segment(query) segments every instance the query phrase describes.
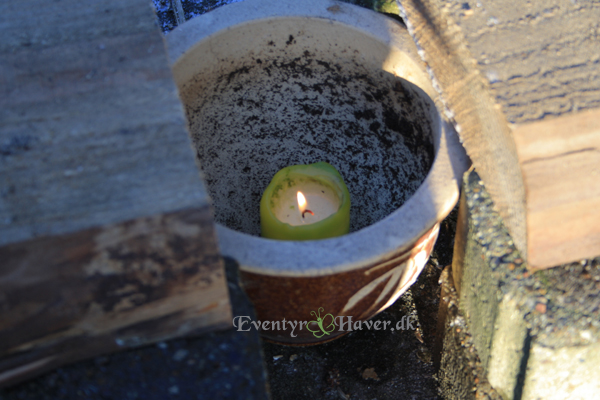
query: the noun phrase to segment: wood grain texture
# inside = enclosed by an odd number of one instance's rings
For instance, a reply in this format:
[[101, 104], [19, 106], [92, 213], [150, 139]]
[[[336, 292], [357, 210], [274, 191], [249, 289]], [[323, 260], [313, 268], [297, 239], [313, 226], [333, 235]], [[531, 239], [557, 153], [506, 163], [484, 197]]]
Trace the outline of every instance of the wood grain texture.
[[70, 0], [51, 2], [38, 0], [0, 1], [0, 95], [0, 386], [15, 383], [66, 363], [124, 348], [231, 325], [231, 314], [222, 262], [217, 247], [211, 210], [190, 142], [183, 111], [150, 3], [144, 0], [85, 2]]
[[437, 0], [409, 0], [400, 4], [401, 13], [406, 21], [409, 31], [420, 48], [420, 54], [428, 65], [433, 80], [440, 93], [449, 115], [453, 120], [464, 146], [495, 201], [496, 208], [503, 217], [520, 251], [526, 256], [525, 193], [514, 142], [505, 117], [497, 106], [489, 90], [489, 84], [481, 74], [472, 55], [467, 47], [460, 28]]
[[508, 0], [480, 0], [469, 2], [472, 14], [463, 9], [462, 2], [446, 6], [448, 12], [457, 23], [464, 35], [466, 45], [476, 61], [477, 67], [490, 85], [492, 96], [501, 107], [509, 123], [524, 123], [600, 106], [600, 3], [596, 1], [562, 0], [532, 0], [518, 4]]
[[207, 205], [208, 201], [186, 131], [186, 122], [167, 60], [164, 44], [149, 2], [144, 0], [89, 2], [70, 0], [50, 2], [40, 0], [10, 1], [0, 2], [2, 40], [0, 47], [0, 245], [31, 239], [40, 235], [60, 234], [149, 215]]
[[183, 211], [133, 220], [100, 228], [94, 228], [74, 233], [41, 238], [0, 247], [0, 258], [3, 262], [0, 273], [0, 386], [12, 384], [66, 363], [121, 349], [232, 325], [222, 261], [215, 242], [212, 219], [206, 209], [189, 209]]
[[[421, 49], [421, 55], [428, 64], [433, 78], [450, 113], [453, 117], [466, 149], [490, 193], [518, 249], [525, 258], [534, 247], [540, 253], [539, 242], [527, 243], [536, 234], [528, 231], [534, 222], [528, 214], [536, 205], [529, 204], [530, 180], [523, 180], [517, 149], [510, 126], [544, 120], [600, 106], [600, 3], [565, 0], [533, 0], [518, 4], [508, 0], [483, 0], [460, 2], [441, 0], [404, 0], [399, 5], [413, 37]], [[551, 250], [543, 261], [545, 267], [590, 256], [586, 251], [571, 251], [569, 256], [565, 257], [562, 250], [556, 250], [554, 255]], [[585, 198], [587, 194], [575, 188], [571, 196]], [[594, 159], [577, 161], [590, 170]], [[562, 172], [556, 169], [554, 179], [559, 179]], [[568, 130], [563, 132], [566, 139], [572, 132]], [[574, 243], [566, 235], [564, 241]], [[582, 216], [572, 215], [576, 219]]]
[[518, 147], [520, 163], [527, 189], [527, 218], [528, 228], [529, 264], [535, 269], [551, 266], [557, 263], [565, 263], [579, 257], [595, 257], [600, 251], [600, 109], [585, 112], [518, 126], [513, 133]]

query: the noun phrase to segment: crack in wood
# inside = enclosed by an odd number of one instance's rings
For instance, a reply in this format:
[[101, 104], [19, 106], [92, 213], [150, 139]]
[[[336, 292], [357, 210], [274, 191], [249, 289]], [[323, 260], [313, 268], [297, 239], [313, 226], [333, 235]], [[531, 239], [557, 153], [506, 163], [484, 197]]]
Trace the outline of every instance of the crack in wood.
[[542, 162], [551, 160], [568, 156], [575, 154], [587, 152], [600, 151], [600, 149], [593, 147], [588, 147], [590, 148], [585, 148], [577, 150], [570, 151], [554, 155], [546, 157], [538, 157], [522, 161], [521, 160], [521, 165], [525, 165], [538, 162]]

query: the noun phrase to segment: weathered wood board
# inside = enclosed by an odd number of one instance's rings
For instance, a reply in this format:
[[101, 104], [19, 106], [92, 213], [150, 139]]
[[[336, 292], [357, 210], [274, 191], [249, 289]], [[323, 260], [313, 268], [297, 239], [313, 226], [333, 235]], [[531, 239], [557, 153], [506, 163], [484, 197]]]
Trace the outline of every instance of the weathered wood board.
[[0, 386], [11, 384], [72, 361], [187, 334], [195, 334], [210, 329], [228, 327], [231, 322], [227, 291], [223, 284], [223, 263], [209, 234], [212, 230], [212, 219], [206, 209], [190, 209], [63, 235], [50, 236], [0, 247], [2, 270], [0, 277]]
[[[546, 268], [565, 262], [600, 254], [597, 240], [588, 237], [597, 233], [583, 230], [573, 237], [566, 233], [556, 241], [572, 242], [578, 240], [587, 245], [549, 247], [532, 237], [547, 224], [536, 226], [538, 220], [528, 215], [538, 205], [529, 197], [531, 180], [524, 177], [512, 129], [519, 125], [549, 120], [558, 116], [575, 114], [582, 110], [600, 108], [600, 3], [571, 0], [534, 0], [518, 3], [508, 0], [449, 1], [445, 0], [404, 0], [399, 3], [401, 13], [427, 64], [466, 148], [506, 224], [517, 247], [533, 268]], [[560, 215], [553, 220], [560, 226], [577, 224], [592, 217], [600, 221], [600, 209], [592, 213], [579, 214], [556, 212]], [[593, 157], [580, 163], [581, 173], [593, 170]], [[574, 190], [570, 198], [576, 203], [590, 194]], [[554, 180], [562, 179], [562, 169], [552, 172]], [[561, 132], [566, 141], [575, 131], [570, 129]], [[543, 141], [544, 131], [531, 125], [529, 129], [539, 129], [539, 140]], [[545, 253], [542, 259], [536, 256]]]
[[0, 128], [0, 386], [10, 384], [71, 361], [123, 348], [232, 324], [223, 267], [216, 243], [210, 206], [188, 137], [185, 118], [150, 2], [143, 0], [88, 2], [78, 1], [9, 0], [0, 2]]
[[533, 267], [573, 261], [573, 255], [583, 258], [591, 258], [600, 253], [600, 109], [585, 112], [518, 126], [513, 133], [517, 145], [519, 160], [527, 193], [527, 214], [529, 262]]

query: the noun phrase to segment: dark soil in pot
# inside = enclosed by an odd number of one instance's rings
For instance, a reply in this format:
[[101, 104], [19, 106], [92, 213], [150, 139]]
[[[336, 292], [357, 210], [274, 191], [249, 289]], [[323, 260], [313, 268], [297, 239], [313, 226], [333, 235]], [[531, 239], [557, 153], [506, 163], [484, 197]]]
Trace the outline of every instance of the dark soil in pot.
[[[305, 51], [298, 57], [286, 57], [285, 48], [270, 59], [254, 57], [236, 62], [236, 67], [211, 73], [201, 72], [182, 92], [182, 98], [186, 104], [191, 133], [214, 206], [217, 222], [236, 230], [254, 235], [260, 235], [259, 204], [262, 193], [275, 173], [285, 166], [325, 161], [335, 166], [344, 178], [350, 192], [352, 204], [350, 230], [355, 231], [377, 222], [398, 208], [416, 191], [427, 175], [434, 157], [431, 127], [427, 116], [430, 105], [421, 98], [422, 92], [412, 84], [383, 71], [368, 70], [353, 59], [330, 62], [324, 55]], [[285, 46], [294, 46], [294, 37], [288, 36]]]

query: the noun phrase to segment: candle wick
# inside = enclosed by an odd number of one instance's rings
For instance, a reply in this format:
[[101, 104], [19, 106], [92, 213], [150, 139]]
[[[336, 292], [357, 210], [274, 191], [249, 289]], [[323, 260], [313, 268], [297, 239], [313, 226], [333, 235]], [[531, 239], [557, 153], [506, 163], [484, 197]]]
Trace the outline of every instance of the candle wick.
[[306, 210], [302, 212], [302, 218], [306, 217], [305, 216], [305, 213], [309, 213], [314, 216], [314, 213], [310, 210], [306, 209]]

